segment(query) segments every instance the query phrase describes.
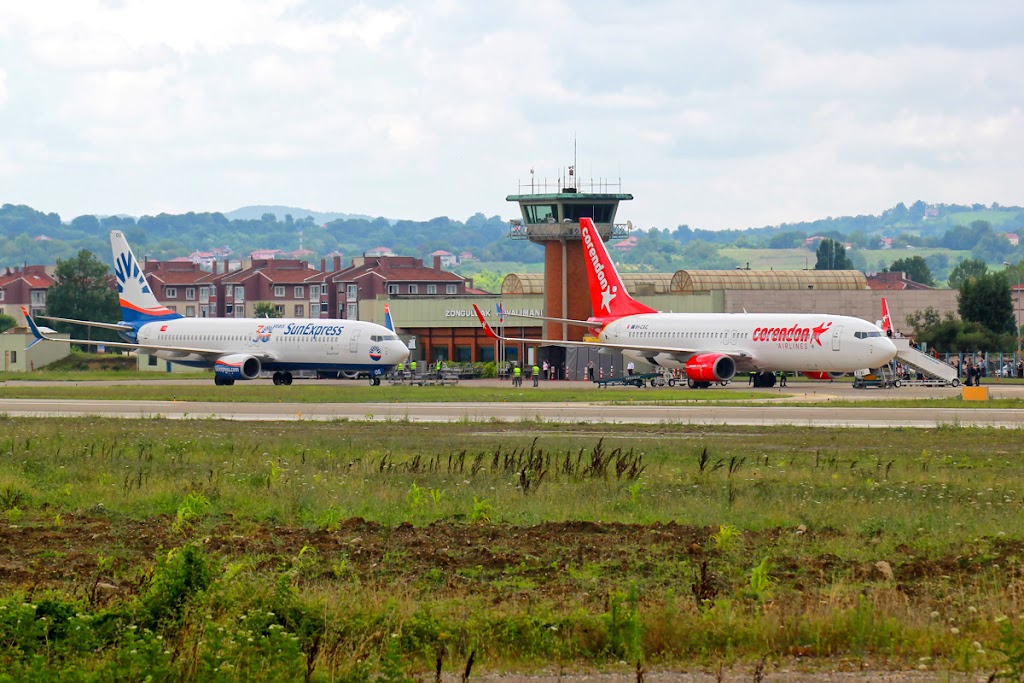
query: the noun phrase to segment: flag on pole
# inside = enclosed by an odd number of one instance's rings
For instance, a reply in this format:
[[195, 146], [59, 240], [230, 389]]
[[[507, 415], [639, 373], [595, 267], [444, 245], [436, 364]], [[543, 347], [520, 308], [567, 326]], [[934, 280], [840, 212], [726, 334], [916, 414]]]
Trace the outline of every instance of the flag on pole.
[[504, 311], [502, 306], [499, 301], [496, 305], [496, 311], [498, 315], [499, 323], [503, 323], [504, 317]]

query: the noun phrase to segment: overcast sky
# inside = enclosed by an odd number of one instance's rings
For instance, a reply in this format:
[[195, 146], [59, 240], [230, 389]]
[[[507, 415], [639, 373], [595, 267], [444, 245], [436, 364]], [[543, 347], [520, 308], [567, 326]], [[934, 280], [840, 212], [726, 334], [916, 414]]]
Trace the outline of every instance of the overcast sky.
[[275, 204], [421, 220], [443, 215], [463, 221], [475, 212], [514, 218], [518, 210], [504, 198], [531, 180], [554, 185], [576, 156], [579, 182], [616, 182], [635, 199], [621, 206], [617, 219], [643, 227], [737, 228], [880, 211], [901, 201], [1024, 204], [1024, 4], [1018, 0], [971, 2], [935, 0], [701, 1], [674, 0], [490, 2], [462, 0], [348, 2], [327, 0], [0, 0], [0, 203], [24, 203], [68, 220], [82, 214], [228, 211], [249, 204]]

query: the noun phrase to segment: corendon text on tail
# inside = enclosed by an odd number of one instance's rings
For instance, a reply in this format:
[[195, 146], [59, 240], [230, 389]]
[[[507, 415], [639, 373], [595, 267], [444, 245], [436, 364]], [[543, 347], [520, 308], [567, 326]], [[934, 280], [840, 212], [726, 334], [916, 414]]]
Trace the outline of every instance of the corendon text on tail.
[[509, 341], [618, 350], [629, 359], [666, 368], [683, 370], [692, 386], [707, 386], [714, 382], [728, 382], [737, 372], [758, 371], [804, 372], [811, 376], [825, 378], [886, 365], [896, 356], [895, 346], [877, 326], [863, 319], [826, 313], [661, 313], [632, 298], [624, 285], [592, 220], [584, 217], [579, 223], [593, 314], [587, 321], [559, 320], [563, 322], [589, 327], [598, 336], [596, 341], [574, 341], [499, 337], [490, 329], [479, 310], [478, 315], [489, 335]]

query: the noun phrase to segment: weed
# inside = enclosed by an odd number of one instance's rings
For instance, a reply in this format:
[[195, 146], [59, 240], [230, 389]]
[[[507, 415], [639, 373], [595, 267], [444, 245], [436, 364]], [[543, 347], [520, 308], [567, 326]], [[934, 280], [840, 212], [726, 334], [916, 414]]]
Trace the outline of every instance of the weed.
[[1019, 682], [1024, 680], [1024, 635], [1019, 627], [1015, 626], [1010, 619], [1003, 617], [999, 619], [999, 644], [994, 648], [1002, 657], [1001, 670], [992, 675], [989, 680], [1007, 679]]
[[21, 489], [11, 485], [7, 485], [0, 492], [0, 509], [7, 510], [27, 505], [28, 501], [28, 494]]
[[195, 596], [209, 587], [213, 577], [213, 573], [209, 560], [197, 546], [191, 544], [168, 552], [159, 558], [148, 587], [141, 601], [141, 610], [140, 621], [149, 628], [156, 629], [162, 626], [179, 624], [183, 616], [187, 603]]
[[776, 582], [769, 574], [768, 558], [763, 558], [760, 563], [751, 570], [749, 581], [749, 586], [752, 594], [756, 600], [761, 601], [765, 600], [769, 598]]
[[175, 521], [172, 525], [172, 530], [176, 533], [187, 535], [192, 529], [194, 524], [202, 518], [209, 510], [211, 506], [210, 502], [200, 493], [192, 492], [187, 495], [178, 506]]
[[486, 499], [478, 498], [474, 495], [472, 509], [469, 515], [469, 520], [474, 523], [490, 523], [493, 511], [493, 507]]
[[708, 562], [705, 558], [699, 564], [694, 573], [694, 579], [691, 587], [691, 591], [699, 608], [704, 608], [711, 604], [717, 596], [719, 591], [717, 576], [714, 572], [710, 571]]
[[5, 514], [7, 520], [9, 524], [16, 525], [19, 523], [23, 516], [23, 511], [19, 507], [15, 506], [7, 509]]
[[742, 535], [742, 531], [731, 525], [721, 525], [718, 532], [712, 535], [711, 538], [716, 549], [723, 552], [730, 550], [738, 544]]
[[608, 610], [605, 616], [608, 634], [610, 655], [628, 661], [639, 660], [643, 658], [642, 635], [642, 627], [639, 606], [639, 592], [636, 581], [631, 580], [628, 589], [625, 593], [613, 592], [608, 595]]

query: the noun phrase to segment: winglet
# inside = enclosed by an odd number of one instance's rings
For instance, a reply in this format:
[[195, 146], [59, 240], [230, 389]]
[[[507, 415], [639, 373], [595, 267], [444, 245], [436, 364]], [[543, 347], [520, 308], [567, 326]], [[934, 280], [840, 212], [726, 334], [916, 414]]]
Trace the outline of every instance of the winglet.
[[473, 304], [473, 308], [476, 313], [485, 333], [490, 337], [494, 339], [501, 339], [492, 329], [485, 319], [483, 314], [476, 304]]
[[45, 338], [35, 323], [26, 307], [21, 305], [21, 310], [32, 333], [35, 338], [26, 348], [26, 350], [30, 348], [40, 341], [44, 340]]
[[390, 311], [389, 305], [385, 303], [384, 306], [384, 325], [389, 331], [395, 332], [395, 329]]
[[881, 301], [882, 311], [882, 330], [888, 332], [893, 329], [890, 315], [887, 303], [886, 298], [882, 297]]

